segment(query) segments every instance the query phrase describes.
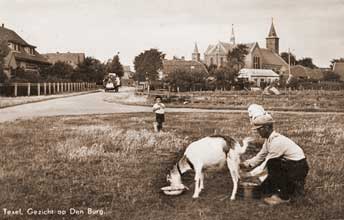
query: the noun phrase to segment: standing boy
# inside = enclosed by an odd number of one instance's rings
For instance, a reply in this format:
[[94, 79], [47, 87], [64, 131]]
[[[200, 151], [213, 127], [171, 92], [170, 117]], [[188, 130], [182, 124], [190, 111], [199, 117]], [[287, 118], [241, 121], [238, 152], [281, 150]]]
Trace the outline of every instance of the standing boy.
[[154, 129], [157, 133], [158, 132], [162, 129], [163, 123], [165, 120], [165, 114], [164, 116], [165, 110], [165, 105], [160, 101], [162, 101], [162, 97], [160, 96], [156, 96], [155, 100], [155, 104], [153, 106], [153, 112], [157, 113], [156, 114], [156, 122], [154, 124]]

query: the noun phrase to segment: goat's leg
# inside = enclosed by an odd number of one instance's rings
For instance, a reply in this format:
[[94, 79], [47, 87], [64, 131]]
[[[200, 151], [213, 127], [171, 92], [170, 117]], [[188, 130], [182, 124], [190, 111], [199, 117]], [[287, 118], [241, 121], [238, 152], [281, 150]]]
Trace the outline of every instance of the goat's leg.
[[200, 184], [200, 190], [203, 190], [204, 188], [204, 174], [202, 171], [201, 176], [201, 177], [200, 181], [201, 179]]
[[237, 194], [238, 185], [239, 175], [238, 171], [239, 167], [231, 161], [229, 160], [231, 159], [227, 159], [227, 162], [228, 168], [230, 172], [232, 179], [233, 183], [233, 187], [232, 192], [230, 199], [233, 200], [235, 200], [236, 192]]
[[195, 188], [194, 193], [192, 197], [194, 198], [198, 198], [199, 196], [200, 191], [201, 191], [200, 187], [201, 177], [201, 169], [199, 169], [195, 168]]

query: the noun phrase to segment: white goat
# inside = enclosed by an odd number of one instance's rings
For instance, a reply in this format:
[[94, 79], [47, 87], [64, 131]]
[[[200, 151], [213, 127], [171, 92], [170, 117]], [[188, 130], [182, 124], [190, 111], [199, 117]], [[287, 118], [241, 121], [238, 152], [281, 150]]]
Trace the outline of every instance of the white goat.
[[254, 138], [248, 137], [243, 140], [243, 147], [231, 137], [217, 136], [210, 136], [201, 139], [190, 144], [187, 148], [182, 158], [180, 159], [167, 176], [167, 182], [168, 180], [173, 188], [184, 188], [186, 187], [182, 184], [181, 175], [186, 172], [192, 169], [195, 171], [195, 188], [193, 198], [198, 198], [201, 191], [204, 187], [204, 175], [202, 170], [208, 168], [223, 167], [227, 162], [227, 165], [231, 175], [233, 183], [233, 190], [230, 199], [234, 201], [237, 191], [238, 183], [239, 177], [240, 179], [239, 173], [240, 155], [245, 153], [248, 143], [252, 141]]

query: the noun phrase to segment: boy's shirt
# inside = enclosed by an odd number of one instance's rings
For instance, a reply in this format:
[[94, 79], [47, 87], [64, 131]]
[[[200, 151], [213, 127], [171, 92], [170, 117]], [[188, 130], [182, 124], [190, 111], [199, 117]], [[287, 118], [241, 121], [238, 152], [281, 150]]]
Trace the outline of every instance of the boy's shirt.
[[158, 114], [164, 114], [165, 112], [165, 105], [162, 103], [155, 103], [153, 106], [153, 112], [157, 113]]

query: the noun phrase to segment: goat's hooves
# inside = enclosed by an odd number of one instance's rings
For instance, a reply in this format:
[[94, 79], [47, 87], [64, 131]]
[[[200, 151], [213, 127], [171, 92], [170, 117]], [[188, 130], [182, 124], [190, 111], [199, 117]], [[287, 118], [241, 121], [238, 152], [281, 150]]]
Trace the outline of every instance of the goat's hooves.
[[200, 198], [198, 197], [200, 196], [195, 196], [195, 195], [191, 197], [194, 199]]
[[235, 197], [231, 197], [230, 200], [233, 201], [235, 200]]

